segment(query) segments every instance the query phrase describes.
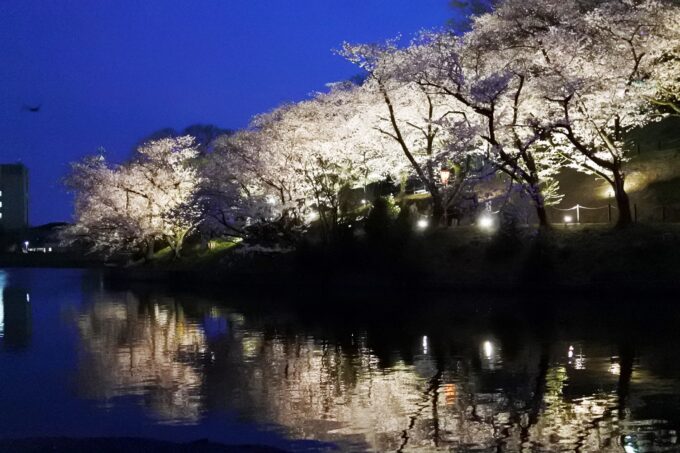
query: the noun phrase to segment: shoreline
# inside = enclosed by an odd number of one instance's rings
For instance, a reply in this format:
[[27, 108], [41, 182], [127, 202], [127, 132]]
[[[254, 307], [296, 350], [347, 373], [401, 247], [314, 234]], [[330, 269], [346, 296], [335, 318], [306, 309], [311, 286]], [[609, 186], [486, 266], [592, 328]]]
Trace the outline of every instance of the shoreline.
[[426, 235], [387, 240], [379, 243], [351, 242], [327, 246], [306, 244], [294, 252], [275, 254], [245, 254], [227, 250], [214, 253], [196, 252], [176, 261], [159, 252], [159, 258], [147, 263], [126, 267], [106, 263], [92, 255], [62, 254], [32, 254], [0, 255], [0, 267], [82, 268], [102, 271], [111, 282], [161, 284], [171, 287], [209, 287], [233, 290], [274, 290], [315, 291], [321, 289], [342, 293], [361, 290], [416, 291], [503, 293], [523, 294], [548, 293], [585, 293], [631, 292], [642, 294], [680, 291], [680, 225], [641, 226], [625, 231], [589, 226], [579, 228], [555, 229], [542, 236], [530, 229], [514, 232], [515, 236], [486, 235], [470, 229], [436, 231]]

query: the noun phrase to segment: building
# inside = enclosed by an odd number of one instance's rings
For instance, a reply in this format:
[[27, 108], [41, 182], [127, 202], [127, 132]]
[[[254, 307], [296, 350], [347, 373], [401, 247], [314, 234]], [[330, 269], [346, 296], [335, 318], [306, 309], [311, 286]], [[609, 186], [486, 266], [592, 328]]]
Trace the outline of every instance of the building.
[[0, 232], [20, 230], [28, 227], [28, 169], [22, 164], [0, 164]]

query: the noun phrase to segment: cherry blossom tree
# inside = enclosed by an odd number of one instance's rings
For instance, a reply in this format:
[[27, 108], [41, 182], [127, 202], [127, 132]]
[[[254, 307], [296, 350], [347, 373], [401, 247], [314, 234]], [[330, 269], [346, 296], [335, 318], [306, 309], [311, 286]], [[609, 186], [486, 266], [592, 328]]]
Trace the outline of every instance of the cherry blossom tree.
[[[475, 125], [469, 121], [466, 112], [450, 108], [441, 93], [422, 83], [412, 76], [412, 67], [415, 63], [410, 52], [398, 49], [393, 42], [388, 42], [385, 46], [345, 44], [341, 54], [367, 72], [369, 76], [362, 88], [380, 103], [372, 114], [373, 128], [389, 139], [401, 154], [404, 162], [410, 166], [410, 172], [420, 180], [431, 196], [433, 218], [438, 222], [444, 221], [446, 212], [459, 201], [460, 197], [476, 178], [481, 167], [479, 160], [481, 156], [479, 152], [480, 143]], [[452, 182], [442, 180], [442, 175], [450, 175], [452, 169], [456, 169]]]
[[75, 195], [75, 223], [65, 230], [64, 239], [68, 242], [84, 240], [92, 244], [94, 250], [107, 252], [129, 250], [148, 249], [152, 246], [155, 236], [146, 223], [143, 218], [134, 218], [137, 211], [129, 209], [129, 198], [121, 188], [121, 175], [107, 165], [103, 153], [95, 156], [87, 157], [73, 164], [71, 172], [65, 183]]
[[[390, 159], [388, 153], [382, 153], [379, 134], [367, 124], [371, 107], [360, 87], [347, 83], [333, 85], [328, 93], [318, 93], [311, 99], [295, 104], [286, 104], [268, 113], [256, 116], [248, 129], [218, 140], [217, 159], [224, 168], [229, 167], [237, 171], [229, 171], [223, 177], [234, 182], [242, 196], [249, 200], [246, 204], [251, 213], [242, 217], [258, 222], [275, 220], [296, 227], [305, 228], [309, 223], [318, 219], [328, 234], [332, 233], [342, 219], [342, 190], [361, 187], [385, 177]], [[267, 203], [268, 209], [262, 209], [262, 200]]]
[[139, 147], [134, 158], [125, 164], [114, 166], [108, 166], [102, 154], [87, 158], [73, 165], [67, 184], [75, 194], [75, 224], [67, 231], [70, 238], [85, 238], [92, 243], [94, 249], [110, 252], [144, 250], [149, 258], [153, 254], [155, 240], [164, 241], [171, 249], [175, 257], [180, 257], [185, 238], [196, 228], [201, 219], [197, 191], [201, 180], [191, 161], [198, 155], [192, 136], [167, 138], [149, 142]]
[[590, 2], [542, 0], [528, 2], [505, 0], [495, 11], [476, 20], [472, 33], [482, 35], [484, 46], [490, 46], [512, 56], [513, 60], [527, 62], [533, 75], [529, 89], [537, 100], [532, 109], [534, 113], [548, 119], [552, 130], [550, 145], [567, 159], [569, 166], [583, 172], [599, 176], [610, 184], [616, 197], [619, 213], [618, 226], [624, 226], [632, 222], [629, 197], [625, 189], [625, 163], [629, 160], [630, 148], [626, 142], [626, 133], [633, 128], [644, 126], [658, 117], [658, 113], [648, 108], [650, 100], [663, 100], [669, 83], [672, 79], [668, 71], [673, 59], [668, 55], [678, 48], [677, 8], [670, 3], [647, 0], [631, 2], [608, 1]]
[[[477, 151], [522, 189], [535, 207], [540, 226], [548, 227], [548, 219], [545, 206], [559, 199], [555, 177], [559, 168], [560, 157], [549, 150], [547, 139], [547, 125], [533, 113], [536, 102], [528, 86], [533, 76], [524, 63], [504, 54], [484, 41], [474, 29], [462, 38], [448, 33], [425, 33], [407, 49], [411, 63], [406, 68], [405, 76], [420, 86], [443, 99], [448, 111], [456, 112], [465, 118], [469, 129], [476, 134], [475, 144]], [[449, 132], [455, 136], [460, 136], [460, 132], [455, 129]]]

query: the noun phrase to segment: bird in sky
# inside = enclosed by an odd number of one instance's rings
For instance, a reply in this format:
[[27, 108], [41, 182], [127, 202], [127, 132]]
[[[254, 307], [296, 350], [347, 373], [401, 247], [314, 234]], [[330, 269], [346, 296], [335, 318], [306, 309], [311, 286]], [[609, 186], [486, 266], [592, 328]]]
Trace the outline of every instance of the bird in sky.
[[24, 105], [23, 109], [29, 112], [36, 113], [40, 111], [42, 104], [37, 104], [39, 105], [35, 106]]

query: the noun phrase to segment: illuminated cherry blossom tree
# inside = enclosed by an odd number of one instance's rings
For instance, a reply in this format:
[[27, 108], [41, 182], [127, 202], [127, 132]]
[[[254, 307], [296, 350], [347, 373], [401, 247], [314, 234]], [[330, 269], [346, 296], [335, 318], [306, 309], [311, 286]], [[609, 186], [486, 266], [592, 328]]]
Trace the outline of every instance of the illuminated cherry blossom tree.
[[458, 138], [473, 134], [465, 139], [466, 145], [471, 146], [498, 170], [510, 177], [529, 197], [536, 209], [540, 225], [547, 226], [546, 202], [553, 202], [557, 197], [555, 176], [559, 168], [559, 156], [547, 150], [546, 127], [532, 112], [533, 108], [531, 92], [527, 90], [527, 80], [530, 76], [523, 65], [477, 42], [474, 30], [463, 38], [447, 33], [425, 33], [405, 51], [409, 63], [400, 69], [401, 77], [441, 100], [442, 108], [465, 120], [465, 128], [461, 128], [461, 123], [446, 125], [447, 133]]
[[[459, 109], [452, 109], [442, 94], [412, 77], [413, 65], [417, 64], [409, 50], [399, 50], [392, 41], [383, 46], [345, 44], [341, 54], [367, 72], [369, 76], [362, 88], [366, 92], [372, 93], [373, 103], [380, 102], [378, 106], [373, 108], [372, 117], [373, 128], [389, 139], [401, 154], [404, 161], [410, 168], [410, 172], [420, 180], [431, 196], [434, 218], [438, 223], [443, 220], [448, 209], [458, 202], [461, 194], [471, 185], [480, 168], [480, 141], [477, 126], [470, 122], [466, 112]], [[449, 175], [452, 169], [456, 170], [450, 184], [442, 179], [442, 175]]]
[[333, 84], [329, 92], [316, 94], [313, 98], [296, 104], [286, 104], [268, 113], [256, 116], [249, 128], [218, 140], [215, 165], [219, 165], [226, 170], [221, 177], [217, 175], [215, 180], [231, 180], [244, 199], [246, 208], [241, 215], [242, 221], [275, 221], [302, 228], [318, 219], [326, 233], [331, 234], [343, 219], [344, 211], [342, 191], [363, 187], [372, 182], [384, 179], [392, 171], [400, 171], [399, 157], [384, 147], [385, 140], [372, 126], [372, 111], [373, 105], [363, 89], [350, 83]]
[[103, 155], [89, 157], [73, 165], [67, 184], [75, 194], [75, 223], [67, 233], [70, 238], [84, 238], [92, 243], [94, 249], [111, 252], [145, 250], [148, 258], [153, 254], [155, 240], [164, 241], [172, 250], [175, 257], [179, 257], [186, 237], [199, 224], [201, 217], [197, 196], [200, 178], [192, 163], [198, 154], [192, 137], [186, 136], [177, 138], [168, 138], [149, 142], [139, 147], [134, 158], [125, 164], [114, 166], [108, 166]]
[[532, 75], [527, 87], [536, 100], [531, 109], [534, 115], [547, 119], [552, 132], [550, 138], [551, 146], [567, 159], [569, 165], [580, 171], [599, 176], [610, 184], [616, 197], [619, 214], [618, 225], [623, 226], [632, 222], [629, 198], [625, 188], [626, 174], [624, 164], [629, 160], [630, 148], [626, 141], [626, 133], [634, 128], [643, 126], [658, 118], [658, 113], [649, 107], [650, 100], [660, 102], [672, 101], [674, 55], [678, 47], [678, 7], [664, 1], [611, 1], [589, 2], [546, 0], [528, 2], [507, 0], [497, 7], [495, 11], [476, 20], [471, 35], [484, 46], [510, 56], [513, 62], [523, 62]]

